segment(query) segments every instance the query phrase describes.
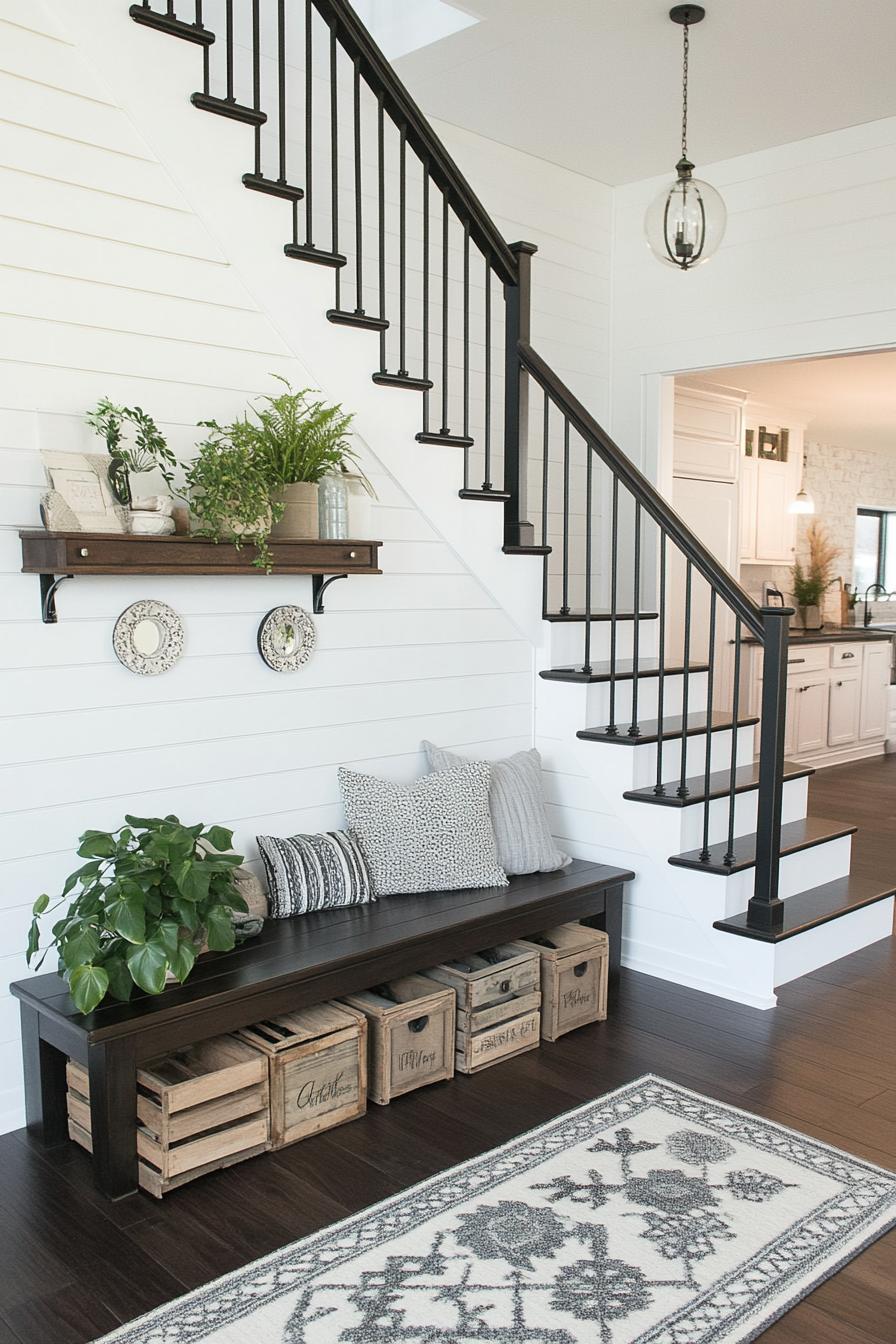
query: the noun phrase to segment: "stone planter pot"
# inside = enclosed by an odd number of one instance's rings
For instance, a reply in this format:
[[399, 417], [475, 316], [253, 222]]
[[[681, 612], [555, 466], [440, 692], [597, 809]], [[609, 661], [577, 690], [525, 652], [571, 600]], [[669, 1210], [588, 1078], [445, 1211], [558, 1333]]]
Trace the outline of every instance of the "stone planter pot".
[[806, 631], [816, 631], [822, 629], [822, 620], [820, 607], [816, 605], [800, 606], [799, 611], [801, 627]]
[[281, 520], [273, 526], [270, 536], [272, 540], [288, 540], [317, 539], [319, 535], [318, 504], [318, 487], [316, 483], [301, 482], [287, 485], [271, 497], [274, 503], [283, 503], [285, 507]]

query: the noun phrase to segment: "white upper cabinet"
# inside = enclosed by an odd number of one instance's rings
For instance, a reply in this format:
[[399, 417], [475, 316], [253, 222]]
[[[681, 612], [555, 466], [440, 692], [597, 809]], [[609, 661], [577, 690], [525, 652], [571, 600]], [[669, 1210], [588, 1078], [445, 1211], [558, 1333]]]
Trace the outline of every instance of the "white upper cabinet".
[[[790, 512], [790, 507], [801, 486], [803, 453], [804, 426], [783, 413], [772, 408], [748, 403], [744, 417], [744, 441], [740, 463], [740, 556], [742, 563], [792, 565], [795, 559], [797, 516]], [[782, 435], [786, 436], [786, 461], [762, 455], [763, 444], [773, 441], [780, 446]]]
[[674, 475], [678, 477], [733, 482], [737, 480], [738, 464], [743, 438], [742, 415], [742, 395], [730, 396], [689, 387], [676, 386], [675, 398], [674, 437]]

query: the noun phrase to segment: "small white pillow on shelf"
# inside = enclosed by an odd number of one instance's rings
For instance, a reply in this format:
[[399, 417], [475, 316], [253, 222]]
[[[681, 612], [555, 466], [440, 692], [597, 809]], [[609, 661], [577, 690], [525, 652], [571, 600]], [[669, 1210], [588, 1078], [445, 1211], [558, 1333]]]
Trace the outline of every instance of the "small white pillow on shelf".
[[[516, 753], [504, 760], [489, 763], [491, 772], [489, 801], [499, 863], [509, 875], [557, 871], [570, 864], [571, 858], [557, 849], [551, 834], [544, 806], [541, 756], [536, 748]], [[465, 763], [465, 758], [426, 741], [422, 743], [431, 771], [450, 771]]]
[[508, 878], [498, 862], [488, 800], [489, 768], [485, 762], [473, 762], [444, 773], [429, 775], [409, 786], [340, 768], [339, 779], [348, 825], [366, 857], [376, 895], [506, 886]]

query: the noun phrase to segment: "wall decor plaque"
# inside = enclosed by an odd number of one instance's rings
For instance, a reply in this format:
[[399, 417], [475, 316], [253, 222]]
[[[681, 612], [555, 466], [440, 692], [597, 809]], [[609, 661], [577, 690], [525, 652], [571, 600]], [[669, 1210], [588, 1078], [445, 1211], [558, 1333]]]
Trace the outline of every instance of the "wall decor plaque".
[[274, 608], [265, 615], [258, 628], [258, 650], [265, 664], [276, 672], [294, 672], [307, 661], [313, 651], [316, 640], [316, 630], [310, 615], [303, 608], [292, 605], [283, 605]]
[[185, 640], [182, 621], [178, 614], [166, 604], [150, 599], [133, 603], [118, 617], [113, 634], [113, 647], [117, 658], [129, 670], [137, 674], [147, 676], [157, 675], [170, 670], [183, 654]]
[[41, 456], [51, 491], [56, 493], [70, 508], [82, 530], [90, 532], [111, 532], [122, 533], [128, 531], [127, 510], [117, 501], [110, 479], [110, 470], [114, 460], [105, 454], [81, 454], [43, 450]]

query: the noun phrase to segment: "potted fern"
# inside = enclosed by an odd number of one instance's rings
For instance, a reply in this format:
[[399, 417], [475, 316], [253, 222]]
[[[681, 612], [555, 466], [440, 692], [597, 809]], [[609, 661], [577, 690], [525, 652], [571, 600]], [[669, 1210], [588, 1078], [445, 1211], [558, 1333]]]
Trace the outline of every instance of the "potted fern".
[[197, 456], [186, 466], [185, 475], [191, 510], [195, 519], [195, 532], [216, 542], [232, 541], [239, 550], [244, 542], [256, 547], [255, 566], [269, 571], [273, 563], [267, 540], [283, 509], [283, 504], [271, 501], [271, 483], [264, 464], [256, 453], [257, 427], [244, 418], [224, 426], [215, 421], [200, 421], [200, 426], [208, 431], [207, 437], [198, 446]]
[[253, 455], [268, 482], [272, 504], [280, 515], [271, 528], [270, 536], [278, 541], [318, 537], [318, 484], [324, 477], [356, 459], [347, 440], [353, 416], [343, 411], [342, 407], [315, 400], [309, 388], [295, 392], [287, 380], [278, 376], [285, 390], [278, 395], [262, 397], [260, 405], [251, 408], [255, 419], [245, 421]]

